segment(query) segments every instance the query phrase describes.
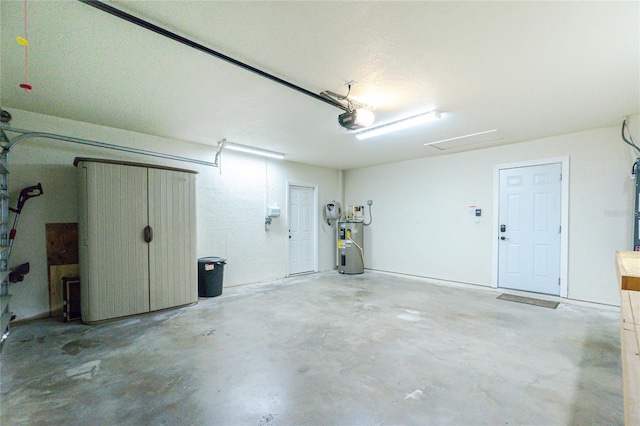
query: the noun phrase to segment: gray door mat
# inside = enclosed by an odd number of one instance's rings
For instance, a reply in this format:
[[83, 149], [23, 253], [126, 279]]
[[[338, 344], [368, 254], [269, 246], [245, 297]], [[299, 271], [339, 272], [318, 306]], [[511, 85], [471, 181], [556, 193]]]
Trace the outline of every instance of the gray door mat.
[[507, 294], [504, 293], [497, 297], [498, 299], [510, 301], [538, 306], [554, 309], [556, 309], [559, 304], [559, 302], [538, 299], [526, 297]]

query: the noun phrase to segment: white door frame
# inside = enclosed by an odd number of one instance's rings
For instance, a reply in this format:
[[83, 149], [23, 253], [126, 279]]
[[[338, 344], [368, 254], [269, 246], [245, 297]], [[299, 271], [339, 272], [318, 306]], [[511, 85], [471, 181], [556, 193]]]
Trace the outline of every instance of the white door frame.
[[290, 190], [291, 186], [305, 187], [313, 189], [314, 196], [313, 199], [313, 223], [314, 229], [313, 233], [314, 237], [313, 258], [314, 256], [313, 265], [313, 272], [318, 272], [318, 229], [319, 225], [318, 220], [318, 185], [301, 182], [286, 180], [286, 195], [287, 217], [287, 232], [286, 236], [287, 240], [286, 245], [287, 273], [287, 277], [290, 276], [289, 271], [289, 230], [291, 226], [290, 221], [291, 216], [290, 211]]
[[492, 283], [492, 287], [498, 288], [499, 264], [498, 266], [499, 238], [499, 220], [500, 216], [499, 207], [500, 193], [499, 195], [500, 181], [499, 176], [500, 170], [507, 169], [561, 163], [561, 171], [562, 175], [561, 188], [561, 226], [560, 257], [560, 297], [568, 298], [568, 246], [569, 224], [569, 156], [562, 157], [496, 165], [494, 168], [493, 225], [493, 244], [492, 248], [493, 254]]

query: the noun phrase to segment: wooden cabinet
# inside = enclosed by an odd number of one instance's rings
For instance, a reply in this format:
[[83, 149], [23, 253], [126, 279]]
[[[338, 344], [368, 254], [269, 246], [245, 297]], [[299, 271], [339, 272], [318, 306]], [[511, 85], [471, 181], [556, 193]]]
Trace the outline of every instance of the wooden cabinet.
[[640, 252], [628, 251], [617, 251], [616, 256], [616, 263], [621, 295], [621, 339], [624, 409], [625, 425], [640, 425]]
[[138, 314], [197, 302], [197, 286], [195, 172], [189, 170], [156, 167], [151, 165], [82, 158], [74, 160], [79, 172], [80, 193], [79, 244], [82, 320], [87, 323]]

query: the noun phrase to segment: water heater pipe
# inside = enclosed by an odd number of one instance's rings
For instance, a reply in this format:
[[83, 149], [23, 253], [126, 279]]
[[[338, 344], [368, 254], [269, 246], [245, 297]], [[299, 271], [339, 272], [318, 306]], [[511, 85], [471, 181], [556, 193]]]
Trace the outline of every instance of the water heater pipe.
[[352, 243], [359, 249], [363, 265], [363, 269], [365, 264], [364, 256], [364, 252], [363, 248], [356, 243], [356, 242], [349, 238], [346, 239], [346, 240], [351, 242]]

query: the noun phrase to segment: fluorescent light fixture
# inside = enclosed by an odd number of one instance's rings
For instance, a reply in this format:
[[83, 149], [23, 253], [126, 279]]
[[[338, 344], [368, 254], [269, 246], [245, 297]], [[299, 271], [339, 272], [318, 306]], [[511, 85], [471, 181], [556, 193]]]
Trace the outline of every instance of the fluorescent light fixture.
[[281, 153], [276, 152], [248, 146], [230, 142], [226, 142], [223, 147], [236, 151], [248, 153], [268, 157], [278, 159], [284, 159], [285, 155]]
[[356, 134], [357, 139], [362, 140], [390, 133], [396, 131], [419, 125], [442, 118], [441, 115], [438, 111], [431, 111], [426, 113], [420, 114], [402, 119], [366, 130]]
[[425, 143], [424, 146], [427, 146], [441, 143], [460, 139], [476, 136], [490, 133], [497, 132], [498, 129], [494, 129], [492, 130], [475, 133], [470, 134], [462, 136], [446, 139], [433, 142]]

